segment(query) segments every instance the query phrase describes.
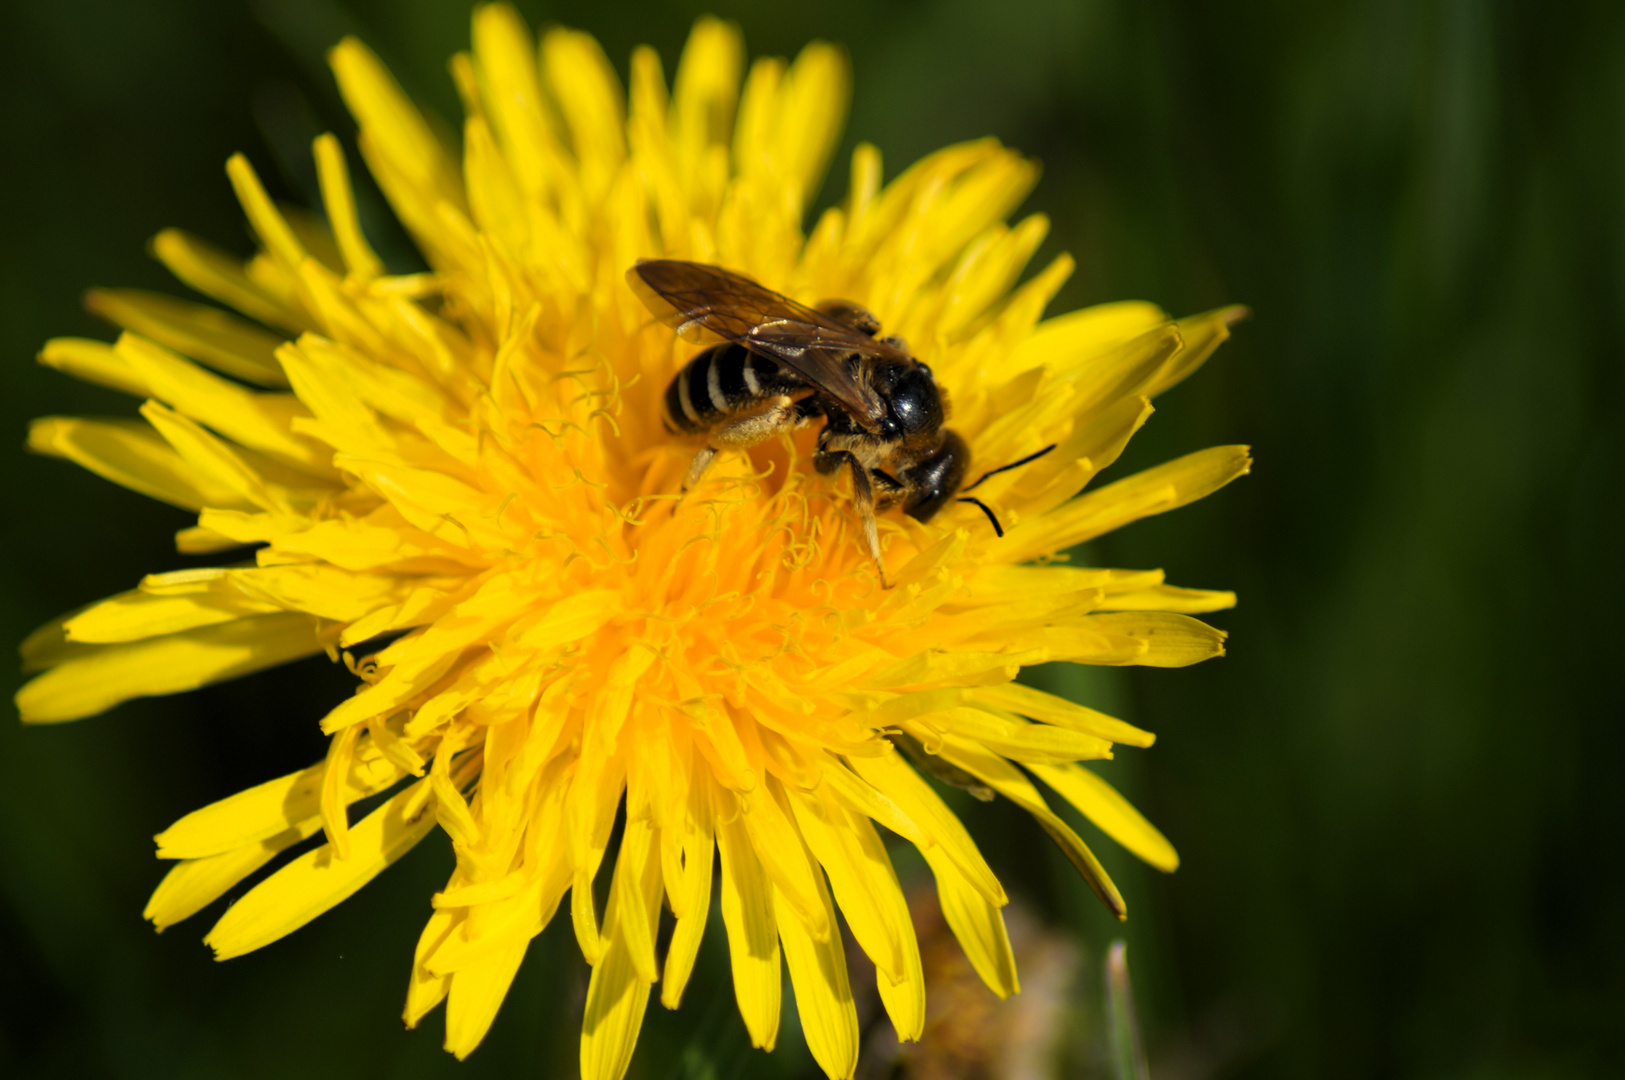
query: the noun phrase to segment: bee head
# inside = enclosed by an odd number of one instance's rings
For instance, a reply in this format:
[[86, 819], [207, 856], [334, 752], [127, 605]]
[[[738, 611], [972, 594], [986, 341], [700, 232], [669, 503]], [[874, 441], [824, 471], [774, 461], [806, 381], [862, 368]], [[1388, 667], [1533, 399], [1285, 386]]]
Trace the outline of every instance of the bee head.
[[908, 493], [903, 504], [905, 513], [919, 521], [929, 521], [959, 490], [970, 462], [969, 448], [962, 437], [952, 430], [944, 430], [941, 445], [936, 452], [900, 472], [899, 479]]

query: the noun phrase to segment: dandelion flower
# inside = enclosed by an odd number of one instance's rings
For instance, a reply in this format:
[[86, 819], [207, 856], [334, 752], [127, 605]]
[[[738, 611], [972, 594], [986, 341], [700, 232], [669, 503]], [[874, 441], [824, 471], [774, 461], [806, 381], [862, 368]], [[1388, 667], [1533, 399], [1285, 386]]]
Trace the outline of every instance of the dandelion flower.
[[[114, 344], [63, 338], [46, 344], [43, 363], [141, 398], [140, 419], [39, 419], [29, 445], [199, 516], [176, 537], [181, 553], [220, 553], [220, 567], [163, 573], [46, 626], [23, 646], [33, 678], [16, 697], [26, 722], [72, 721], [137, 697], [178, 692], [323, 652], [352, 664], [359, 689], [325, 716], [326, 759], [187, 815], [157, 837], [159, 858], [175, 861], [145, 912], [160, 929], [188, 917], [289, 853], [223, 914], [205, 939], [221, 960], [269, 945], [347, 898], [440, 826], [457, 855], [412, 959], [405, 1022], [446, 1003], [446, 1048], [466, 1056], [487, 1031], [533, 936], [566, 916], [592, 969], [580, 1051], [584, 1077], [613, 1080], [626, 1070], [652, 989], [678, 1006], [717, 892], [740, 1013], [756, 1046], [774, 1046], [785, 963], [812, 1054], [831, 1077], [852, 1076], [859, 1040], [837, 912], [874, 965], [879, 995], [902, 1040], [918, 1038], [925, 1018], [921, 954], [879, 825], [917, 847], [934, 874], [944, 916], [982, 980], [1001, 996], [1019, 989], [1000, 910], [1007, 896], [961, 823], [910, 761], [1006, 797], [1031, 812], [1120, 916], [1123, 902], [1087, 846], [1048, 805], [1034, 777], [1139, 857], [1166, 871], [1178, 861], [1168, 842], [1083, 762], [1153, 738], [1127, 723], [1015, 683], [1022, 666], [1051, 661], [1181, 667], [1222, 653], [1223, 634], [1190, 616], [1232, 605], [1232, 594], [1167, 586], [1161, 572], [1071, 567], [1057, 553], [1123, 525], [1203, 497], [1248, 469], [1245, 447], [1216, 447], [1104, 485], [1091, 485], [1151, 413], [1150, 399], [1191, 373], [1224, 338], [1238, 308], [1173, 322], [1148, 303], [1117, 303], [1038, 321], [1073, 264], [1064, 256], [1016, 285], [1047, 228], [1042, 216], [1004, 223], [1036, 178], [1034, 163], [988, 139], [945, 148], [883, 185], [878, 150], [857, 148], [845, 201], [801, 230], [845, 116], [844, 54], [824, 43], [744, 69], [738, 32], [714, 19], [697, 23], [669, 90], [653, 50], [633, 54], [627, 92], [592, 37], [556, 28], [538, 42], [506, 5], [475, 12], [472, 49], [451, 64], [466, 116], [460, 153], [446, 145], [364, 44], [346, 39], [330, 56], [367, 165], [431, 269], [391, 275], [361, 230], [343, 149], [331, 135], [314, 143], [326, 222], [277, 206], [240, 155], [226, 169], [260, 247], [246, 264], [179, 230], [159, 233], [152, 250], [182, 283], [229, 309], [128, 290], [92, 292], [91, 307], [125, 330]], [[1002, 540], [975, 507], [954, 505], [926, 524], [886, 514], [880, 538], [896, 587], [884, 590], [859, 538], [848, 487], [809, 468], [813, 430], [721, 458], [684, 502], [675, 495], [695, 448], [662, 430], [659, 395], [695, 349], [652, 318], [623, 279], [636, 260], [659, 255], [726, 266], [806, 303], [837, 296], [864, 304], [932, 366], [983, 469], [1056, 443], [1056, 452], [991, 479], [976, 492], [1003, 520]], [[656, 948], [663, 905], [675, 920], [663, 957]], [[601, 871], [612, 875], [602, 911], [591, 888]]]

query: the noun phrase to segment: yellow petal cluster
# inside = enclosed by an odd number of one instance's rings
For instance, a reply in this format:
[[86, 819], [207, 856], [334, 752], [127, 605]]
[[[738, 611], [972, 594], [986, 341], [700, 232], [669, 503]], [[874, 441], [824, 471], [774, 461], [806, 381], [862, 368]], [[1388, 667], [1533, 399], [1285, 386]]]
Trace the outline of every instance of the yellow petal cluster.
[[[1120, 915], [1124, 904], [1087, 846], [1048, 805], [1034, 778], [1154, 867], [1173, 869], [1174, 849], [1084, 762], [1152, 739], [1137, 727], [1013, 682], [1023, 666], [1047, 661], [1181, 666], [1221, 654], [1224, 635], [1190, 616], [1232, 605], [1232, 594], [1170, 587], [1161, 573], [1070, 567], [1057, 552], [1206, 495], [1248, 469], [1245, 447], [1219, 447], [1095, 487], [1151, 410], [1150, 399], [1192, 372], [1226, 336], [1235, 308], [1175, 322], [1147, 303], [1114, 304], [1038, 321], [1072, 264], [1065, 256], [1016, 285], [1047, 228], [1040, 215], [1005, 224], [1036, 178], [1034, 164], [990, 139], [942, 149], [883, 185], [878, 150], [855, 151], [846, 201], [801, 229], [843, 124], [849, 82], [842, 52], [824, 44], [746, 67], [737, 31], [712, 19], [697, 24], [670, 88], [652, 49], [634, 53], [626, 90], [592, 37], [557, 28], [537, 40], [506, 5], [475, 12], [472, 49], [451, 64], [466, 113], [459, 151], [425, 120], [366, 46], [348, 39], [330, 54], [367, 166], [429, 264], [428, 273], [391, 275], [362, 230], [342, 148], [330, 135], [315, 144], [326, 221], [276, 205], [242, 156], [226, 169], [260, 246], [246, 263], [178, 230], [159, 234], [153, 251], [184, 284], [228, 309], [123, 289], [93, 292], [90, 306], [125, 330], [115, 343], [61, 338], [44, 347], [44, 363], [141, 398], [140, 419], [42, 418], [29, 445], [199, 516], [176, 540], [183, 553], [221, 552], [221, 567], [162, 574], [46, 626], [23, 647], [35, 677], [16, 698], [25, 721], [71, 721], [139, 696], [178, 692], [324, 651], [352, 664], [360, 686], [321, 721], [331, 745], [323, 761], [190, 814], [158, 837], [159, 857], [175, 861], [145, 913], [161, 928], [192, 915], [292, 848], [323, 832], [234, 903], [205, 939], [223, 959], [272, 943], [348, 897], [439, 825], [458, 860], [416, 947], [405, 1011], [409, 1025], [445, 1001], [448, 1050], [466, 1056], [483, 1038], [532, 938], [556, 916], [569, 918], [592, 971], [580, 1054], [584, 1077], [613, 1080], [625, 1072], [652, 989], [677, 1007], [714, 902], [722, 913], [740, 1011], [756, 1046], [774, 1046], [786, 964], [812, 1055], [832, 1078], [853, 1075], [859, 1037], [837, 913], [875, 965], [879, 996], [903, 1040], [919, 1037], [925, 1017], [919, 946], [879, 825], [917, 847], [934, 873], [946, 919], [982, 978], [1001, 996], [1018, 988], [1000, 909], [1007, 897], [962, 824], [895, 746], [901, 742], [1029, 810]], [[1007, 526], [999, 540], [975, 507], [954, 506], [927, 525], [888, 515], [880, 529], [897, 588], [884, 590], [858, 541], [847, 491], [808, 468], [813, 432], [723, 459], [681, 505], [674, 496], [693, 450], [662, 431], [658, 397], [693, 350], [652, 320], [622, 279], [634, 260], [658, 255], [721, 264], [804, 301], [840, 296], [865, 304], [930, 363], [982, 468], [1058, 447], [977, 490]], [[592, 888], [613, 850], [607, 903], [598, 910]], [[664, 907], [675, 921], [663, 956], [658, 948]]]

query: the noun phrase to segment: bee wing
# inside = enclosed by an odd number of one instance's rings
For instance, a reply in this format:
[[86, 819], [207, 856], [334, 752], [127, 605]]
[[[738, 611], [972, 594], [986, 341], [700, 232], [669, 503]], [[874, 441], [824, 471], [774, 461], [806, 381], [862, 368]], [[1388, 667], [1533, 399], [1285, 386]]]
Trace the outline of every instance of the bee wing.
[[905, 352], [848, 328], [832, 328], [789, 320], [755, 326], [741, 342], [749, 348], [786, 366], [835, 398], [860, 422], [876, 422], [886, 416], [886, 407], [876, 394], [855, 375], [849, 362], [853, 356], [891, 359], [906, 363], [912, 362]]
[[744, 346], [793, 370], [815, 387], [831, 395], [860, 421], [877, 421], [885, 415], [885, 404], [852, 372], [847, 361], [854, 355], [912, 362], [902, 350], [872, 338], [821, 313], [762, 286], [747, 277], [719, 267], [678, 260], [647, 260], [638, 262], [627, 274], [628, 283], [655, 315], [687, 340], [700, 341], [708, 334]]

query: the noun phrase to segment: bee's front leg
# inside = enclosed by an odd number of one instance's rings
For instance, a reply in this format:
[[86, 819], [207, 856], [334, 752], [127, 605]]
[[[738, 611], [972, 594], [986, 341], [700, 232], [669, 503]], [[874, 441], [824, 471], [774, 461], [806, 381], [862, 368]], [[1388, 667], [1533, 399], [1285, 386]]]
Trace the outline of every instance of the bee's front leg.
[[876, 513], [884, 513], [904, 499], [908, 493], [907, 487], [895, 477], [880, 468], [870, 469], [870, 478], [875, 489]]
[[878, 540], [878, 530], [876, 520], [876, 498], [869, 472], [853, 452], [845, 450], [830, 450], [820, 448], [814, 456], [815, 469], [826, 476], [836, 471], [844, 464], [849, 466], [852, 474], [854, 506], [858, 514], [866, 545], [877, 570], [883, 588], [890, 589], [892, 585], [887, 578]]

